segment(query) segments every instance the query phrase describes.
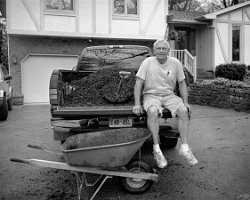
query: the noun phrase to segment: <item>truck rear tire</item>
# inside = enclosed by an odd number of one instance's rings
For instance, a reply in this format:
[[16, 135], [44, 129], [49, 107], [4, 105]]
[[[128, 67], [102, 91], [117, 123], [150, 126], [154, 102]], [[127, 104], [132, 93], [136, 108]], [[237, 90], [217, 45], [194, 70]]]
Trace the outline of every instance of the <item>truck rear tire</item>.
[[[149, 180], [140, 179], [128, 178], [123, 178], [122, 177], [121, 182], [126, 191], [130, 192], [128, 193], [138, 194], [142, 193], [149, 189], [152, 185], [153, 181]], [[147, 162], [141, 161], [131, 161], [126, 167], [129, 172], [136, 173], [142, 172], [149, 173], [154, 173], [154, 172], [152, 168]]]
[[6, 120], [8, 116], [8, 105], [6, 97], [3, 97], [3, 102], [1, 107], [0, 108], [0, 120], [3, 121], [1, 120]]

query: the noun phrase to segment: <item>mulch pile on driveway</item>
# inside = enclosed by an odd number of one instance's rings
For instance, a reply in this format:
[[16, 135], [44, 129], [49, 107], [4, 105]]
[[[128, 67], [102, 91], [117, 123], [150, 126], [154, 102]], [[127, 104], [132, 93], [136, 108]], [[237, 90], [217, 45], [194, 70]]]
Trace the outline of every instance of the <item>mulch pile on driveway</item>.
[[93, 73], [86, 77], [84, 77], [78, 80], [74, 80], [70, 83], [72, 90], [69, 94], [65, 96], [64, 101], [64, 106], [75, 106], [98, 105], [106, 105], [113, 104], [105, 100], [104, 95], [110, 98], [115, 98], [119, 83], [121, 79], [119, 75], [119, 71], [128, 71], [132, 74], [126, 79], [124, 79], [120, 92], [119, 98], [120, 100], [129, 98], [129, 101], [122, 104], [130, 105], [134, 103], [133, 97], [133, 93], [135, 81], [136, 77], [134, 72], [128, 69], [121, 68], [116, 66], [117, 67], [112, 67], [99, 70]]

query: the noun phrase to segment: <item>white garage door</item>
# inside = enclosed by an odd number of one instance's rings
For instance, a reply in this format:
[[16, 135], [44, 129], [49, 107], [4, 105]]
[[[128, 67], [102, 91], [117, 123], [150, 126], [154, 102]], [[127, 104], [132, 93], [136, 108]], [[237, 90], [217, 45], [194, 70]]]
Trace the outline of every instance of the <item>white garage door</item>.
[[72, 69], [72, 67], [76, 66], [77, 62], [78, 56], [61, 56], [55, 55], [57, 56], [43, 55], [30, 55], [22, 61], [21, 67], [22, 85], [22, 92], [24, 96], [24, 103], [49, 103], [49, 83], [51, 74], [54, 69]]

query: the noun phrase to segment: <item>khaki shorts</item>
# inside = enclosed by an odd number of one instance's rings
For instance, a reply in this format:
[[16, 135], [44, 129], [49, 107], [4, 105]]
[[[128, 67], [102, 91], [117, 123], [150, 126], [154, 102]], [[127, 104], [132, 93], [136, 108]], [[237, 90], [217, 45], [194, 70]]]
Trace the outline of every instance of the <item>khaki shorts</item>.
[[182, 98], [179, 97], [174, 94], [167, 95], [165, 96], [161, 96], [151, 95], [148, 94], [143, 96], [143, 106], [145, 111], [147, 112], [148, 108], [152, 106], [156, 107], [159, 110], [163, 110], [163, 108], [166, 108], [171, 112], [172, 116], [172, 117], [176, 117], [177, 111], [179, 107], [184, 106]]

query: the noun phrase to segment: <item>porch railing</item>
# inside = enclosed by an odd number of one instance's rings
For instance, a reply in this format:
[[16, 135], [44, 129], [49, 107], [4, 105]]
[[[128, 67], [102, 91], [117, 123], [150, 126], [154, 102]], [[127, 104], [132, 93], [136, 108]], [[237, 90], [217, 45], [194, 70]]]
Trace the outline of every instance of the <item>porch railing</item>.
[[193, 76], [194, 78], [194, 82], [196, 82], [197, 76], [196, 57], [191, 55], [186, 49], [184, 50], [170, 50], [170, 56], [177, 58], [186, 68]]

